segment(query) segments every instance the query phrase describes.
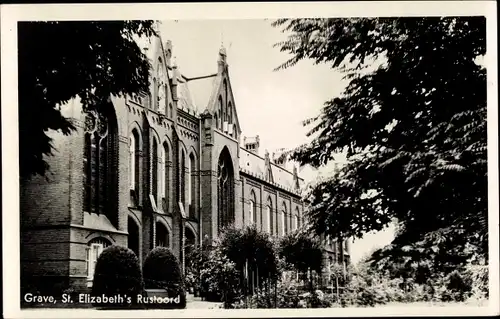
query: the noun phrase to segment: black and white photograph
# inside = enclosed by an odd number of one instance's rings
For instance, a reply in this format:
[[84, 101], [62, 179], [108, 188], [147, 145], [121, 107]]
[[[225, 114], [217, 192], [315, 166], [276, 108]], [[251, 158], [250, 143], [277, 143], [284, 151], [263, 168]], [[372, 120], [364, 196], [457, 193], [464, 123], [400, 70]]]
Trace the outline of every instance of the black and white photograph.
[[302, 316], [373, 315], [438, 314], [448, 311], [457, 315], [498, 314], [498, 129], [496, 22], [496, 3], [487, 1], [440, 2], [407, 4], [396, 2], [392, 13], [387, 2], [353, 2], [349, 4], [337, 2], [272, 4], [233, 3], [227, 4], [90, 5], [74, 6], [2, 5], [2, 84], [2, 105], [4, 265], [8, 260], [9, 270], [4, 272], [4, 304], [12, 308], [9, 317], [54, 317], [72, 314], [94, 317], [153, 316]]

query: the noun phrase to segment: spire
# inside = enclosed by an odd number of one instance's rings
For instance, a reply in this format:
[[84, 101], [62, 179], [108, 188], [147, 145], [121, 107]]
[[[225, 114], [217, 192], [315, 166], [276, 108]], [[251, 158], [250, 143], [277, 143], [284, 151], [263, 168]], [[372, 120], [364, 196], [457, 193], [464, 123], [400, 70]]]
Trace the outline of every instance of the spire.
[[225, 47], [222, 44], [221, 47], [219, 50], [219, 61], [224, 63], [224, 64], [226, 63], [226, 59], [227, 55]]

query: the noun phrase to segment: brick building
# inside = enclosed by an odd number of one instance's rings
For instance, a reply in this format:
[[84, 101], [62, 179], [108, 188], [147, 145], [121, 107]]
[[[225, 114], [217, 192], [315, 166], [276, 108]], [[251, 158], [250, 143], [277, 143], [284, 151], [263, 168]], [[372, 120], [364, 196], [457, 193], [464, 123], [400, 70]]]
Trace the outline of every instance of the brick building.
[[63, 114], [74, 121], [78, 130], [68, 137], [53, 131], [49, 132], [57, 151], [48, 160], [52, 171], [46, 178], [37, 176], [28, 182], [21, 181], [21, 261], [22, 281], [47, 287], [88, 287], [92, 285], [93, 271], [98, 255], [106, 246], [115, 244], [131, 248], [142, 262], [150, 250], [157, 246], [167, 246], [183, 261], [185, 246], [216, 238], [222, 227], [233, 223], [238, 226], [255, 223], [258, 228], [274, 234], [283, 234], [300, 226], [303, 222], [304, 206], [299, 196], [303, 181], [297, 174], [297, 169], [287, 170], [285, 163], [276, 163], [266, 150], [264, 157], [259, 156], [259, 137], [243, 139], [229, 76], [225, 50], [221, 48], [213, 74], [190, 78], [181, 74], [172, 56], [172, 44], [153, 37], [149, 43], [141, 43], [152, 62], [151, 91], [135, 97], [111, 97], [99, 115], [84, 112], [77, 98], [61, 108]]

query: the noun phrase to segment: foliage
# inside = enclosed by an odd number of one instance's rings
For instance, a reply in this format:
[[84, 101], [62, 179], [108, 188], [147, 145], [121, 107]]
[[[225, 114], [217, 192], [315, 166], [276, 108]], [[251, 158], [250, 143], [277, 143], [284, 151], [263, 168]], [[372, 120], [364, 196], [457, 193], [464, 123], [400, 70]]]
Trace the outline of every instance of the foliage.
[[302, 231], [296, 231], [286, 235], [280, 240], [279, 247], [279, 253], [280, 257], [283, 257], [286, 262], [294, 266], [297, 271], [306, 272], [310, 269], [321, 273], [322, 265], [322, 260], [323, 258], [321, 245], [318, 239]]
[[185, 308], [186, 304], [186, 295], [184, 283], [184, 280], [178, 260], [172, 252], [167, 247], [157, 247], [150, 251], [145, 260], [143, 268], [144, 280], [146, 289], [165, 289], [169, 297], [175, 297], [180, 296], [180, 304], [168, 303], [157, 304], [164, 308]]
[[240, 273], [237, 269], [236, 264], [223, 254], [220, 249], [215, 249], [210, 252], [208, 261], [203, 266], [200, 273], [201, 279], [201, 284], [204, 290], [204, 294], [207, 299], [214, 301], [222, 301], [224, 304], [224, 308], [230, 308], [233, 303], [237, 300], [241, 294]]
[[232, 305], [235, 309], [257, 309], [288, 308], [326, 308], [331, 306], [331, 303], [321, 291], [317, 291], [302, 293], [297, 288], [300, 284], [293, 279], [289, 279], [285, 280], [280, 280], [275, 287], [273, 286], [257, 290], [256, 293], [251, 296], [246, 297], [244, 296]]
[[318, 167], [335, 159], [336, 153], [345, 151], [348, 161], [338, 174], [314, 185], [306, 196], [311, 208], [307, 213], [316, 233], [346, 237], [361, 237], [365, 232], [381, 230], [395, 218], [399, 223], [399, 230], [387, 258], [400, 258], [400, 252], [405, 251], [405, 257], [415, 260], [428, 253], [434, 254], [429, 260], [446, 263], [451, 254], [445, 254], [447, 246], [452, 245], [460, 260], [468, 244], [478, 254], [487, 255], [486, 71], [479, 61], [486, 51], [485, 17], [410, 18], [299, 19], [279, 19], [272, 24], [290, 35], [287, 40], [276, 44], [281, 51], [291, 53], [291, 58], [276, 69], [282, 70], [293, 66], [304, 59], [326, 64], [345, 75], [346, 87], [341, 95], [325, 103], [320, 115], [304, 122], [310, 129], [311, 142], [291, 151], [291, 159]]
[[107, 308], [112, 307], [127, 307], [136, 306], [136, 296], [144, 293], [144, 284], [139, 261], [133, 251], [125, 247], [115, 245], [105, 248], [98, 258], [95, 268], [92, 291], [92, 296], [114, 296], [118, 294], [122, 296], [126, 295], [130, 297], [132, 302], [128, 303], [125, 297], [123, 304], [114, 303], [112, 304], [102, 304], [96, 303], [95, 306], [102, 306]]
[[18, 27], [19, 97], [19, 112], [20, 174], [23, 179], [36, 174], [45, 175], [49, 167], [43, 157], [51, 155], [55, 149], [47, 132], [53, 130], [69, 135], [75, 128], [74, 124], [60, 113], [60, 109], [69, 107], [66, 103], [77, 97], [81, 99], [84, 109], [97, 109], [112, 96], [135, 95], [149, 90], [149, 75], [150, 63], [135, 41], [134, 37], [150, 37], [156, 34], [153, 21], [54, 21], [46, 22], [19, 22]]
[[484, 265], [471, 265], [466, 267], [465, 274], [470, 279], [471, 283], [471, 294], [470, 298], [473, 298], [479, 300], [488, 299], [489, 295], [489, 283], [488, 270], [488, 266]]
[[249, 226], [242, 229], [233, 227], [226, 228], [222, 234], [217, 245], [223, 255], [233, 262], [243, 277], [244, 269], [247, 265], [252, 268], [258, 269], [260, 281], [264, 281], [268, 279], [277, 279], [278, 273], [278, 259], [274, 245], [268, 234], [257, 230], [254, 226]]
[[193, 289], [196, 294], [202, 291], [201, 283], [201, 271], [206, 263], [209, 261], [209, 257], [210, 247], [206, 245], [200, 246], [197, 245], [186, 250], [187, 252], [185, 261], [186, 269], [186, 286]]

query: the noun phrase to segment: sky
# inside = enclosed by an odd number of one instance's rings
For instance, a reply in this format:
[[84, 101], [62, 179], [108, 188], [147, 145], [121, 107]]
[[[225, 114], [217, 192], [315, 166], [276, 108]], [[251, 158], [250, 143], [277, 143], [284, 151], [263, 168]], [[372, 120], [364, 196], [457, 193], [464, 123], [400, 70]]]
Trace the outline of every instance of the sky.
[[[342, 80], [342, 74], [333, 70], [326, 64], [316, 65], [310, 60], [303, 60], [288, 70], [272, 71], [291, 56], [286, 53], [280, 52], [278, 48], [273, 48], [274, 44], [285, 39], [287, 35], [282, 33], [279, 28], [271, 27], [271, 21], [261, 20], [193, 20], [161, 21], [160, 34], [164, 42], [171, 39], [173, 48], [172, 53], [182, 74], [190, 78], [212, 74], [217, 71], [218, 52], [222, 45], [226, 48], [230, 80], [243, 136], [260, 136], [260, 153], [267, 149], [270, 153], [279, 148], [292, 148], [307, 142], [307, 129], [300, 123], [305, 119], [318, 115], [325, 102], [341, 94], [347, 83]], [[355, 262], [375, 248], [388, 244], [392, 238], [392, 229], [380, 233], [368, 235], [352, 244], [352, 257]], [[307, 167], [299, 169], [299, 173], [307, 182], [317, 177], [317, 172]], [[331, 168], [325, 168], [322, 172], [328, 172]], [[343, 156], [339, 156], [338, 161], [344, 160]]]

